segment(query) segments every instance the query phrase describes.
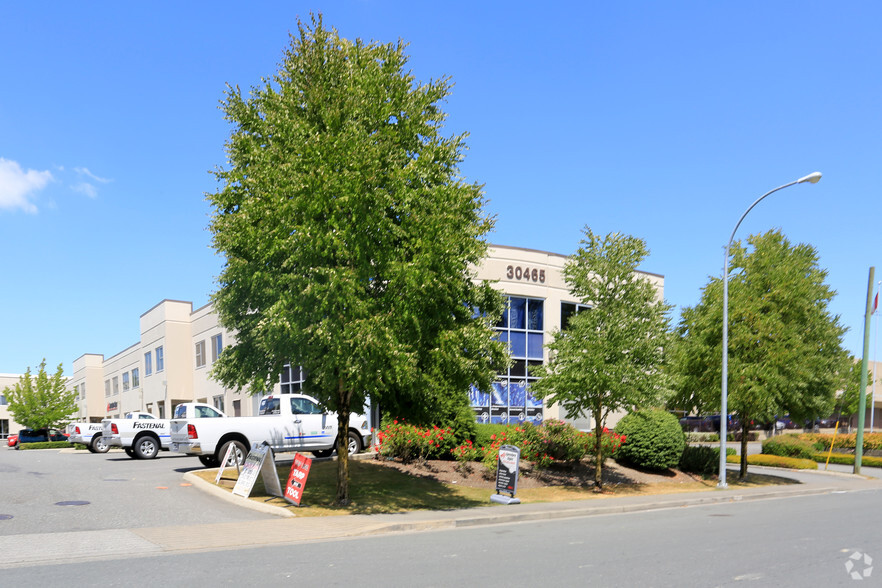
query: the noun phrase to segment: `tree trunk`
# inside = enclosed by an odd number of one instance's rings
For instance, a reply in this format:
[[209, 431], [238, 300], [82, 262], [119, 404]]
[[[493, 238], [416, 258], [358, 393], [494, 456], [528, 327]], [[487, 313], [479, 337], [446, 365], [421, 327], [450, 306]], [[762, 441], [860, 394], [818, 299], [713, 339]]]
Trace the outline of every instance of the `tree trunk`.
[[741, 425], [741, 435], [742, 433], [741, 443], [740, 478], [743, 479], [747, 476], [747, 458], [749, 435], [749, 421], [745, 418]]
[[337, 479], [335, 504], [339, 506], [346, 506], [350, 505], [349, 482], [348, 433], [348, 427], [350, 414], [349, 395], [344, 389], [343, 379], [338, 379], [338, 408], [337, 413], [338, 417], [338, 433], [336, 442], [337, 458]]

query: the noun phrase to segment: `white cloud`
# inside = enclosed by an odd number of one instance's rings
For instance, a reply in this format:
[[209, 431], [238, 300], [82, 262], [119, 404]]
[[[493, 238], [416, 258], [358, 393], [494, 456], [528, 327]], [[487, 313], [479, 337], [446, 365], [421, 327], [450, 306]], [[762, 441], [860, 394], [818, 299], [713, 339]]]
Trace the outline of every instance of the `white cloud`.
[[102, 178], [92, 173], [88, 168], [82, 167], [77, 167], [73, 169], [80, 175], [83, 175], [96, 181], [100, 183], [108, 183], [112, 181], [111, 179]]
[[70, 186], [73, 191], [81, 193], [93, 199], [97, 197], [97, 190], [94, 185], [86, 182], [76, 184]]
[[30, 169], [26, 171], [22, 170], [21, 166], [15, 161], [0, 158], [0, 209], [21, 209], [29, 213], [37, 213], [37, 208], [31, 200], [36, 192], [44, 188], [54, 178], [49, 171], [38, 171]]

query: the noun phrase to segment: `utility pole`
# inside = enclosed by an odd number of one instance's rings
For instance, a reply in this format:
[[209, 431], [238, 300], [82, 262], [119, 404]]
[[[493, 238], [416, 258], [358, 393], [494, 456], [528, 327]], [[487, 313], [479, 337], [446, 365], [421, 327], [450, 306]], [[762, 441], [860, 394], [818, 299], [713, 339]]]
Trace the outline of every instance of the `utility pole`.
[[869, 270], [869, 278], [865, 313], [864, 336], [861, 378], [859, 393], [858, 426], [856, 440], [854, 470], [854, 474], [860, 474], [863, 449], [863, 441], [865, 421], [867, 380], [870, 328], [870, 324], [872, 313], [873, 294], [874, 284], [874, 267], [871, 266]]

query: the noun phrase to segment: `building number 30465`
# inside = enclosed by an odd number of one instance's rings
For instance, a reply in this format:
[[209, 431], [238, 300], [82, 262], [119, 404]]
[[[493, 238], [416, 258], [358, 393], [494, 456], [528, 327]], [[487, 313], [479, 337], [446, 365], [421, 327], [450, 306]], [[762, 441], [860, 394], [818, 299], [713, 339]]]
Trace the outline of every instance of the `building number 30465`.
[[507, 279], [512, 279], [545, 283], [545, 270], [543, 269], [515, 266], [509, 265], [506, 269], [506, 275]]

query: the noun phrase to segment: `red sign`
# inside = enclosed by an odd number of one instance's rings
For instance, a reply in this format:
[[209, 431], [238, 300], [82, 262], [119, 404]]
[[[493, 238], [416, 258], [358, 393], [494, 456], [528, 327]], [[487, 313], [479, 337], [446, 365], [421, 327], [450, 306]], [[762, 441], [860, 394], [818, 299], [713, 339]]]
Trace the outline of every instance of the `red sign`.
[[311, 465], [312, 460], [304, 455], [297, 453], [292, 464], [284, 495], [284, 498], [295, 505], [299, 506], [302, 498], [302, 495]]

